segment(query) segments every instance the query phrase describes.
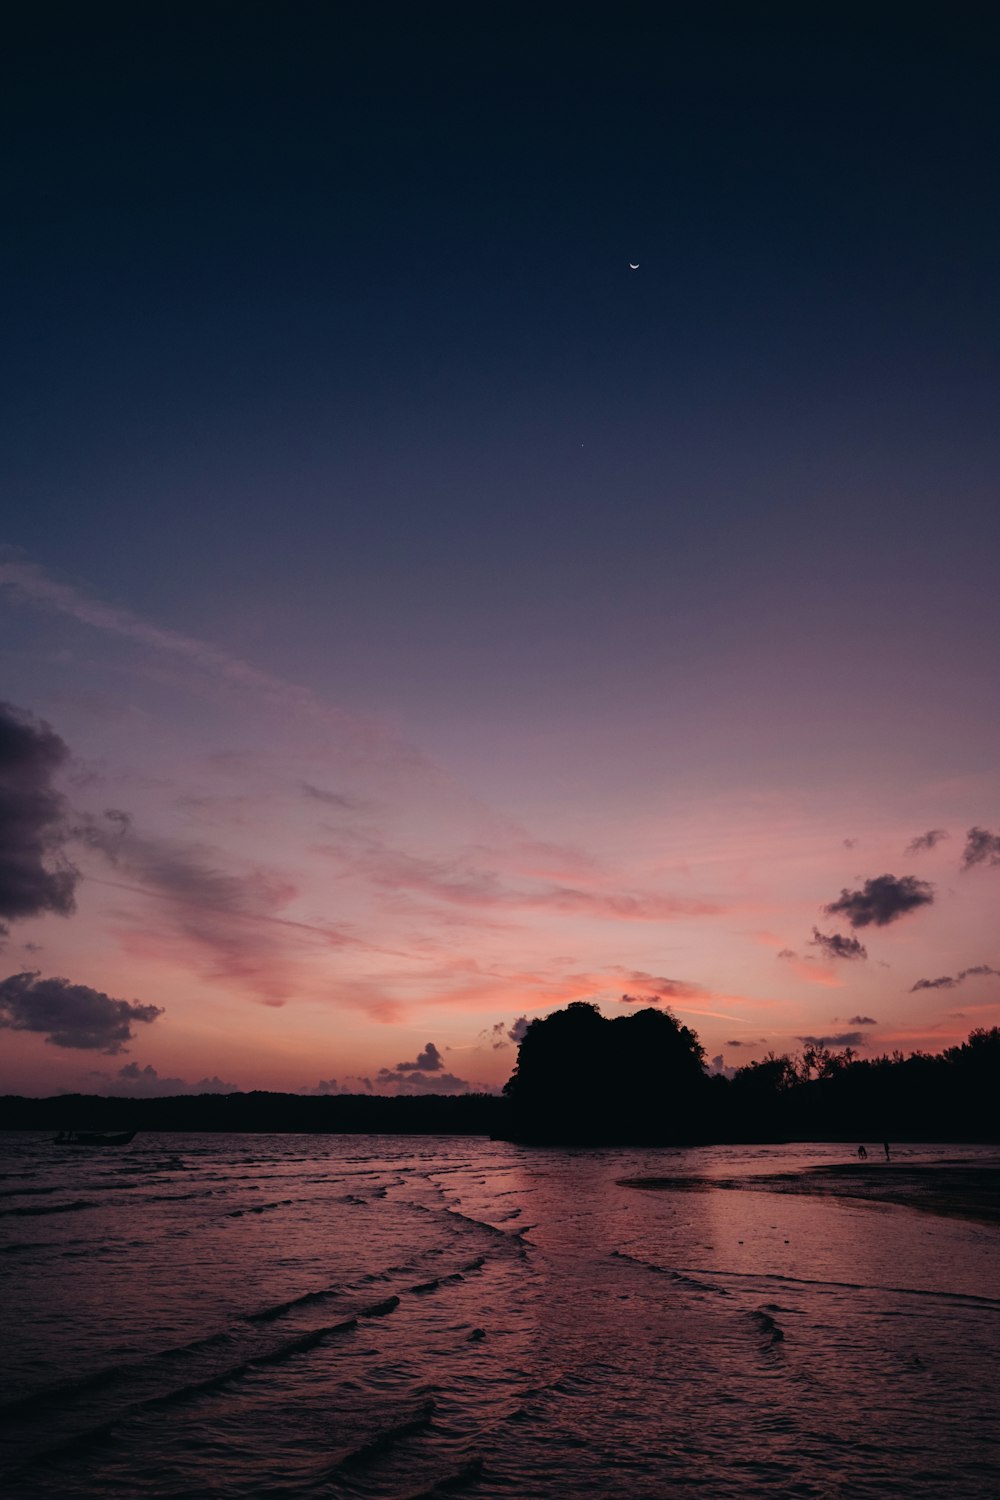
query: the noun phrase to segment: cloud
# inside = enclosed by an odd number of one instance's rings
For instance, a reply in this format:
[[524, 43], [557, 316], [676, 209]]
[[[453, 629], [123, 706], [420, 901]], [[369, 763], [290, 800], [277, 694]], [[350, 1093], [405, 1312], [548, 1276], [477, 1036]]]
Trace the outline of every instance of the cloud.
[[332, 1079], [326, 1080], [319, 1080], [316, 1086], [304, 1091], [311, 1094], [322, 1096], [330, 1096], [337, 1095], [340, 1091], [336, 1079]]
[[259, 701], [285, 714], [301, 714], [321, 723], [353, 757], [371, 766], [375, 761], [439, 783], [442, 774], [414, 747], [394, 737], [378, 721], [351, 715], [330, 705], [305, 686], [263, 670], [200, 639], [152, 623], [129, 610], [111, 605], [73, 586], [59, 582], [9, 547], [0, 548], [0, 587], [15, 604], [40, 607], [68, 617], [110, 636], [130, 641], [161, 656], [186, 663], [195, 673], [251, 694]]
[[1000, 866], [1000, 834], [994, 834], [977, 826], [968, 830], [966, 844], [962, 858], [962, 869], [967, 870], [976, 865], [985, 864], [992, 866]]
[[725, 1063], [723, 1054], [718, 1054], [712, 1058], [708, 1066], [707, 1070], [710, 1075], [720, 1075], [730, 1079], [733, 1078], [737, 1070], [735, 1067], [727, 1065]]
[[873, 1026], [879, 1024], [875, 1019], [867, 1016], [857, 1015], [849, 1018], [850, 1024], [854, 1026]]
[[48, 911], [67, 916], [74, 908], [74, 890], [79, 874], [67, 861], [58, 862], [66, 835], [64, 799], [51, 782], [68, 758], [68, 748], [47, 724], [36, 720], [7, 703], [0, 703], [0, 937], [7, 930], [2, 920], [36, 916]]
[[219, 868], [219, 856], [207, 847], [137, 834], [128, 815], [111, 808], [100, 818], [83, 818], [72, 831], [79, 843], [103, 856], [116, 874], [124, 878], [125, 888], [150, 898], [156, 904], [125, 932], [126, 947], [137, 955], [155, 954], [187, 962], [202, 978], [237, 983], [268, 1005], [280, 1006], [309, 984], [300, 958], [304, 946], [326, 950], [363, 946], [359, 940], [331, 924], [301, 922], [281, 915], [298, 894], [296, 886], [280, 873], [261, 866], [235, 873]]
[[443, 1068], [443, 1060], [437, 1046], [432, 1042], [428, 1042], [425, 1049], [419, 1053], [416, 1060], [412, 1062], [398, 1062], [395, 1066], [395, 1071], [399, 1073], [408, 1072], [427, 1072], [438, 1071]]
[[673, 978], [642, 973], [637, 971], [628, 976], [635, 982], [649, 986], [648, 990], [642, 993], [623, 992], [619, 997], [620, 1001], [627, 1004], [654, 1005], [673, 1000], [682, 1000], [707, 997], [708, 993], [703, 986]]
[[525, 1015], [516, 1019], [509, 1028], [503, 1020], [496, 1023], [482, 1034], [491, 1040], [491, 1045], [494, 1050], [499, 1050], [505, 1048], [512, 1043], [519, 1044], [527, 1029], [529, 1022]]
[[[588, 889], [563, 883], [543, 882], [525, 888], [503, 882], [497, 870], [479, 867], [462, 858], [422, 857], [371, 840], [366, 848], [352, 856], [352, 874], [364, 873], [375, 888], [390, 894], [410, 892], [452, 906], [495, 911], [552, 911], [568, 915], [583, 914], [603, 919], [637, 921], [664, 921], [682, 916], [719, 914], [718, 904], [700, 899], [667, 894]], [[329, 849], [325, 851], [339, 858], [342, 851]]]
[[905, 853], [909, 855], [932, 850], [943, 840], [949, 837], [946, 830], [935, 828], [913, 838], [907, 847]]
[[858, 845], [858, 839], [853, 837], [845, 837], [843, 840], [843, 847], [847, 849], [852, 849]]
[[798, 1040], [805, 1045], [821, 1048], [836, 1047], [854, 1047], [866, 1044], [866, 1034], [861, 1031], [850, 1031], [824, 1037], [810, 1036], [799, 1036]]
[[927, 990], [953, 989], [970, 977], [993, 976], [1000, 977], [1000, 971], [988, 965], [982, 964], [963, 969], [955, 976], [943, 976], [933, 979], [920, 979], [911, 988], [910, 993]]
[[888, 925], [908, 912], [934, 902], [933, 886], [910, 875], [897, 878], [889, 873], [867, 880], [860, 890], [850, 891], [843, 887], [840, 898], [823, 909], [829, 916], [844, 915], [854, 929], [871, 925], [882, 927]]
[[59, 1047], [100, 1050], [110, 1055], [121, 1053], [133, 1036], [132, 1023], [150, 1023], [163, 1013], [162, 1008], [113, 998], [102, 992], [61, 978], [41, 979], [37, 971], [25, 971], [0, 981], [0, 1028], [45, 1034], [48, 1042]]
[[324, 789], [302, 780], [299, 785], [303, 794], [307, 799], [315, 801], [344, 810], [356, 810], [360, 804], [358, 799], [344, 794]]
[[829, 958], [849, 960], [867, 959], [867, 951], [859, 939], [849, 937], [836, 933], [825, 935], [814, 927], [810, 945], [819, 947]]
[[413, 1093], [453, 1094], [471, 1091], [472, 1085], [450, 1073], [436, 1073], [430, 1076], [426, 1072], [394, 1070], [382, 1067], [376, 1076], [375, 1082], [376, 1086], [402, 1094]]
[[788, 947], [784, 947], [777, 952], [776, 957], [780, 959], [787, 960], [797, 959], [798, 955], [796, 951]]
[[218, 1077], [204, 1078], [193, 1083], [178, 1077], [161, 1077], [150, 1064], [142, 1068], [134, 1061], [123, 1066], [108, 1085], [108, 1092], [116, 1094], [124, 1093], [136, 1097], [160, 1097], [181, 1095], [216, 1094], [234, 1093], [240, 1091], [235, 1083], [225, 1082]]
[[490, 1044], [494, 1050], [499, 1050], [509, 1046], [506, 1023], [501, 1020], [481, 1034], [490, 1040]]

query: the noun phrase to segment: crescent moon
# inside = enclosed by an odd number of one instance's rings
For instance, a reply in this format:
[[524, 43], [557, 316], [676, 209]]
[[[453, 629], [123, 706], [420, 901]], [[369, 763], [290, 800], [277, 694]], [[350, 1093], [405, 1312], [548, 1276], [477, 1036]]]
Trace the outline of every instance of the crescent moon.
[[639, 263], [633, 263], [629, 262], [629, 269], [635, 270], [639, 268]]

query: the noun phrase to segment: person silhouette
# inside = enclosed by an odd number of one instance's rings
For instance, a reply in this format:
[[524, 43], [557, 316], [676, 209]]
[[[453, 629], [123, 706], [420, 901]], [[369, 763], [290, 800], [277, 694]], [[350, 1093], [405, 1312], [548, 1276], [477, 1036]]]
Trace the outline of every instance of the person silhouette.
[[857, 1155], [860, 1160], [866, 1160], [868, 1156], [867, 1148], [862, 1144], [857, 1148]]
[[890, 1147], [888, 1142], [884, 1142], [884, 1152], [886, 1161], [891, 1161], [890, 1151]]

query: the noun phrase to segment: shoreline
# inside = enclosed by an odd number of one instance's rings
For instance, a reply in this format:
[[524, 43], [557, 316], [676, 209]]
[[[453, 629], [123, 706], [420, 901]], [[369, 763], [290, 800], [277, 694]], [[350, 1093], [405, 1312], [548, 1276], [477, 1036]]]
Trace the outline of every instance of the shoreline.
[[959, 1161], [926, 1165], [871, 1161], [867, 1163], [825, 1164], [798, 1172], [770, 1173], [732, 1177], [682, 1176], [618, 1179], [620, 1185], [646, 1191], [740, 1191], [785, 1193], [800, 1196], [826, 1197], [900, 1206], [943, 1217], [960, 1219], [994, 1227], [1000, 1226], [1000, 1167]]

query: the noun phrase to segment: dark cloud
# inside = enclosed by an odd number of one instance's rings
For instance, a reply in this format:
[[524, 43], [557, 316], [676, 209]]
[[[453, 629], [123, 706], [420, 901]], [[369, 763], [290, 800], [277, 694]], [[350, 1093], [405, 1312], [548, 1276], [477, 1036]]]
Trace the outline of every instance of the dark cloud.
[[953, 989], [970, 977], [995, 976], [1000, 977], [1000, 971], [988, 965], [982, 964], [960, 970], [956, 976], [941, 976], [935, 979], [920, 979], [911, 988], [911, 993], [923, 990]]
[[843, 840], [843, 846], [848, 849], [852, 849], [858, 845], [858, 838], [846, 837]]
[[826, 936], [814, 927], [810, 945], [818, 947], [830, 958], [849, 960], [867, 959], [867, 950], [859, 939], [835, 933]]
[[150, 1023], [163, 1013], [160, 1007], [115, 999], [102, 992], [61, 978], [41, 979], [36, 970], [11, 975], [0, 983], [0, 1027], [45, 1034], [48, 1042], [64, 1048], [97, 1049], [111, 1055], [125, 1051], [125, 1043], [133, 1038], [132, 1023]]
[[962, 869], [967, 870], [977, 865], [984, 864], [991, 866], [1000, 866], [1000, 834], [995, 834], [978, 827], [972, 827], [968, 832], [962, 859]]
[[821, 1048], [838, 1047], [855, 1047], [866, 1043], [866, 1034], [861, 1031], [851, 1031], [828, 1036], [801, 1036], [797, 1039], [805, 1045]]
[[438, 1071], [443, 1068], [443, 1060], [439, 1051], [433, 1042], [428, 1042], [425, 1049], [419, 1053], [416, 1060], [411, 1062], [400, 1062], [395, 1065], [396, 1073], [411, 1072], [427, 1072]]
[[217, 1076], [190, 1082], [182, 1078], [160, 1076], [155, 1068], [150, 1065], [141, 1068], [135, 1061], [123, 1066], [113, 1080], [109, 1083], [107, 1091], [112, 1094], [125, 1094], [135, 1097], [160, 1097], [181, 1095], [222, 1094], [239, 1092], [236, 1083], [225, 1082]]
[[868, 1016], [857, 1015], [848, 1019], [852, 1026], [873, 1026], [879, 1024], [876, 1020]]
[[911, 911], [934, 902], [933, 886], [910, 875], [901, 877], [885, 874], [866, 881], [860, 890], [850, 891], [843, 887], [839, 899], [823, 908], [828, 916], [844, 915], [852, 927], [886, 926]]
[[794, 959], [798, 956], [795, 950], [785, 947], [778, 951], [776, 956], [780, 959]]
[[526, 1016], [522, 1016], [514, 1020], [507, 1034], [509, 1038], [513, 1043], [518, 1044], [522, 1041], [530, 1023]]
[[64, 798], [52, 785], [54, 775], [68, 761], [68, 748], [47, 724], [37, 721], [6, 703], [0, 703], [0, 936], [6, 931], [3, 920], [37, 916], [47, 911], [67, 916], [74, 908], [74, 890], [79, 874], [60, 854], [66, 835]]
[[947, 831], [942, 829], [931, 829], [925, 833], [913, 838], [905, 851], [908, 855], [932, 850], [943, 840], [949, 837]]

